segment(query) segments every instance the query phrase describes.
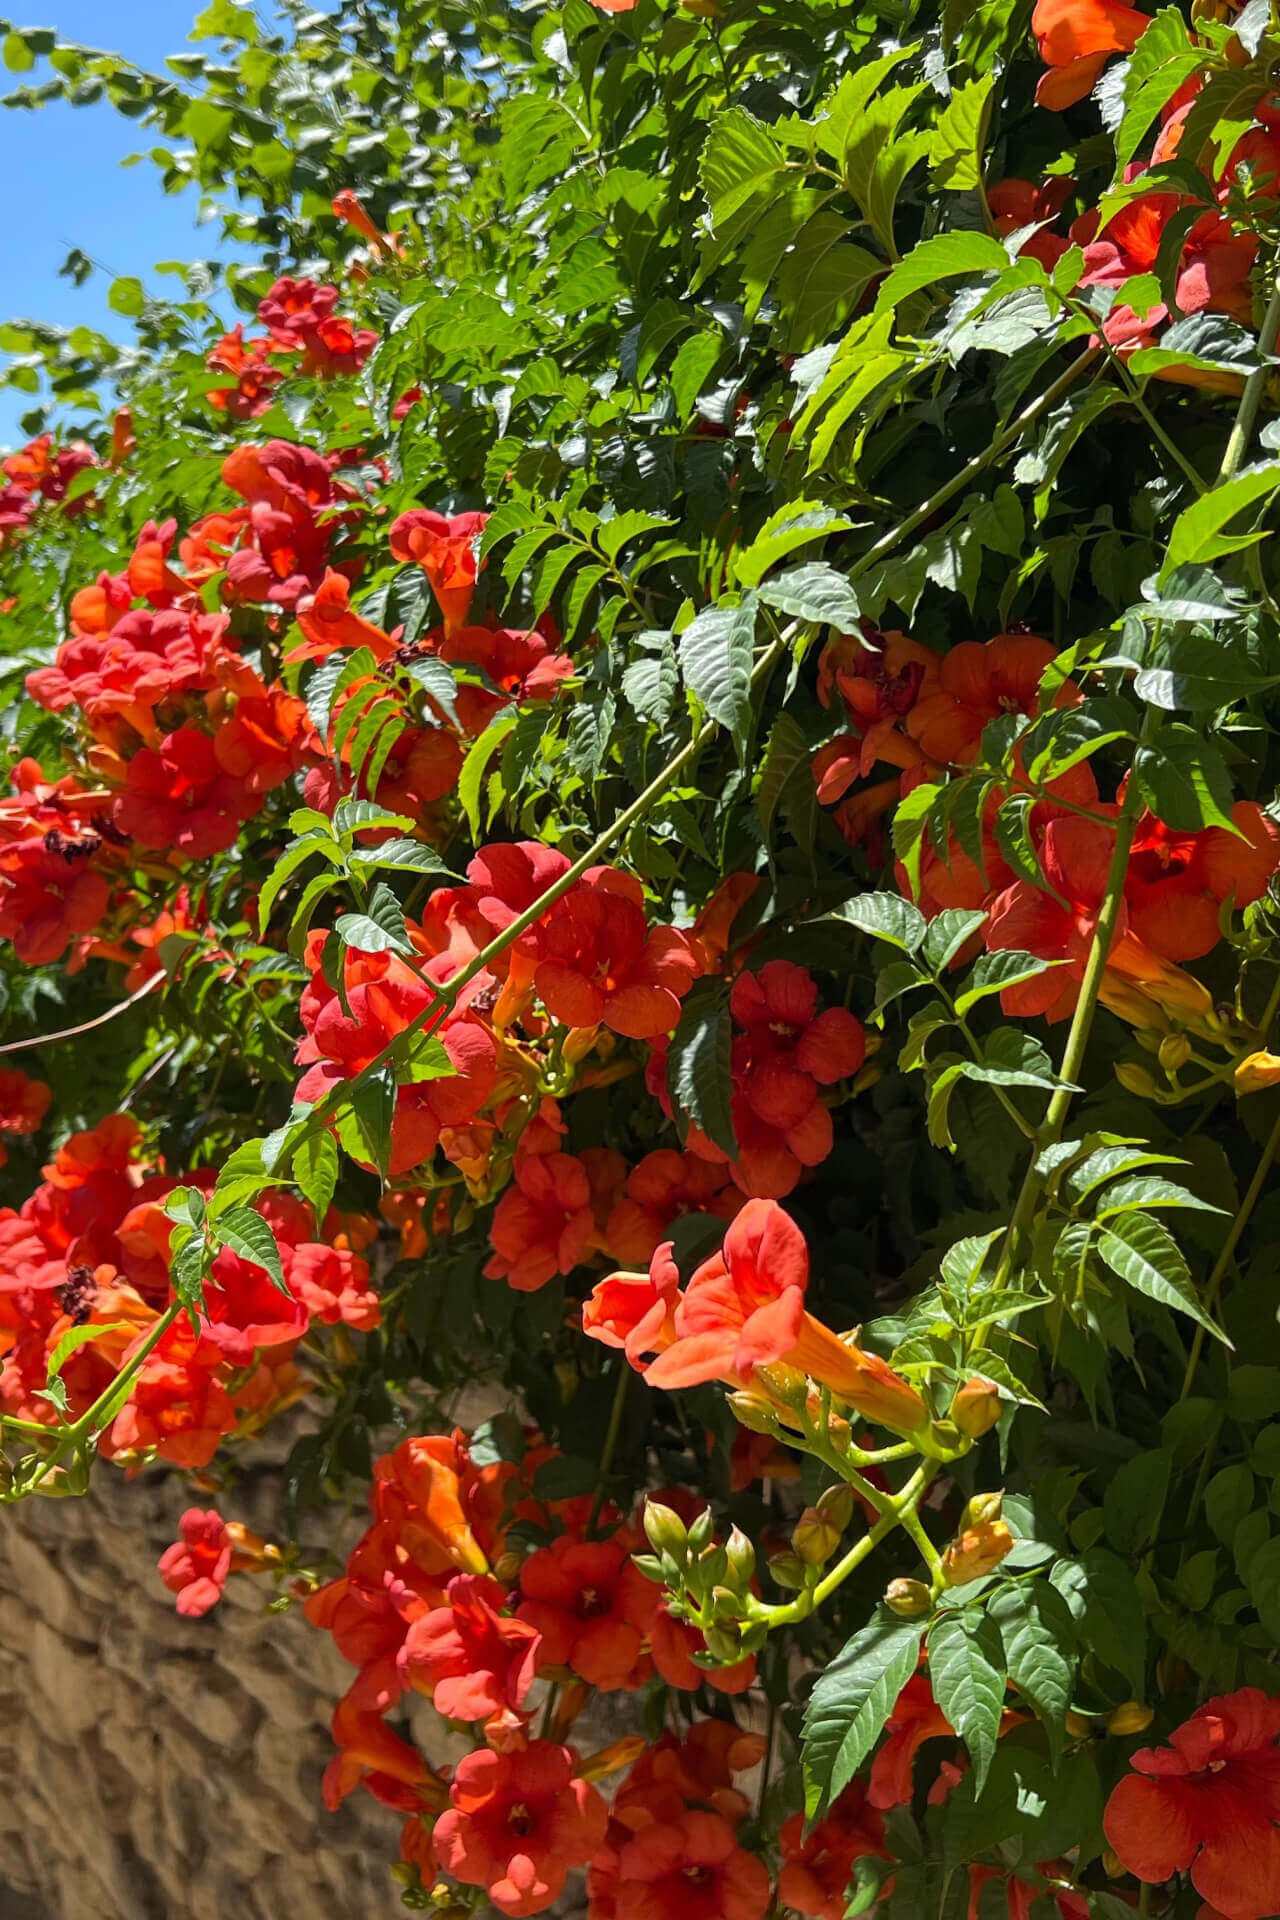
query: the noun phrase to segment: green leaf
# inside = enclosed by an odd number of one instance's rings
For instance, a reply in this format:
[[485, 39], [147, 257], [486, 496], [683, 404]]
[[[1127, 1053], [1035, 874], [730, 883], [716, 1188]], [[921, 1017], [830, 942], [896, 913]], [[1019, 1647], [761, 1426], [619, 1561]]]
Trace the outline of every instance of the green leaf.
[[258, 918], [259, 932], [265, 934], [276, 899], [292, 875], [310, 858], [319, 853], [333, 866], [341, 869], [342, 853], [329, 834], [313, 831], [292, 842], [275, 862], [263, 883], [258, 900]]
[[941, 974], [957, 956], [965, 945], [986, 923], [986, 914], [982, 911], [953, 908], [943, 910], [929, 922], [923, 945], [923, 958], [936, 974]]
[[374, 888], [365, 913], [351, 913], [340, 916], [335, 924], [335, 931], [344, 945], [368, 953], [392, 951], [406, 957], [414, 956], [415, 951], [405, 932], [404, 913], [397, 898], [384, 883], [380, 882]]
[[1203, 827], [1218, 826], [1234, 832], [1231, 810], [1234, 798], [1232, 782], [1223, 758], [1212, 743], [1190, 728], [1176, 724], [1165, 724], [1155, 745], [1138, 748], [1133, 772], [1146, 805], [1155, 816], [1177, 831], [1194, 831]]
[[709, 715], [732, 733], [740, 751], [744, 753], [751, 715], [750, 688], [757, 610], [756, 596], [748, 593], [737, 607], [713, 606], [696, 616], [680, 637], [679, 654], [686, 684]]
[[1143, 1453], [1108, 1472], [1103, 1497], [1103, 1512], [1108, 1542], [1122, 1555], [1129, 1556], [1141, 1551], [1151, 1540], [1163, 1509], [1173, 1464], [1171, 1449], [1160, 1449]]
[[929, 925], [919, 909], [896, 893], [873, 892], [859, 895], [841, 904], [835, 911], [836, 917], [913, 955], [922, 945]]
[[[358, 1138], [357, 1154], [368, 1158], [385, 1178], [389, 1161], [391, 1128], [396, 1106], [396, 1084], [393, 1070], [388, 1064], [372, 1072], [367, 1070], [351, 1086], [348, 1098], [349, 1110]], [[343, 1115], [339, 1120], [340, 1135], [343, 1131]]]
[[312, 1207], [318, 1232], [322, 1231], [324, 1219], [332, 1200], [339, 1174], [339, 1154], [333, 1137], [327, 1129], [320, 1129], [306, 1136], [294, 1151], [291, 1163], [292, 1178]]
[[685, 1000], [671, 1043], [667, 1063], [667, 1087], [673, 1106], [736, 1162], [738, 1152], [731, 1112], [732, 1077], [731, 1068], [732, 1025], [727, 992], [722, 982], [707, 979], [697, 982]]
[[51, 1383], [59, 1377], [66, 1362], [73, 1354], [85, 1345], [113, 1333], [138, 1331], [132, 1322], [116, 1321], [102, 1324], [89, 1323], [73, 1326], [59, 1339], [49, 1359], [47, 1371], [47, 1383]]
[[773, 184], [785, 167], [785, 153], [761, 122], [743, 108], [735, 106], [716, 118], [700, 159], [700, 179], [709, 205], [712, 229], [718, 233], [728, 221]]
[[219, 1215], [216, 1232], [220, 1241], [240, 1257], [266, 1271], [273, 1285], [288, 1297], [290, 1293], [285, 1281], [275, 1234], [262, 1216], [249, 1207], [235, 1206]]
[[396, 837], [386, 841], [374, 848], [353, 850], [350, 856], [351, 865], [361, 867], [380, 867], [434, 874], [444, 877], [455, 877], [450, 869], [445, 866], [436, 849], [416, 839]]
[[990, 1615], [972, 1606], [939, 1614], [928, 1635], [928, 1665], [931, 1684], [938, 1706], [967, 1746], [974, 1765], [976, 1791], [980, 1794], [996, 1749], [1007, 1684], [1006, 1659], [1000, 1628]]
[[[733, 562], [735, 577], [746, 587], [756, 587], [770, 569], [801, 547], [851, 529], [854, 523], [822, 502], [799, 500], [780, 507], [767, 519], [755, 538], [743, 552], [736, 554]], [[856, 604], [853, 617], [857, 618]]]
[[1204, 58], [1202, 51], [1191, 45], [1185, 24], [1177, 8], [1166, 5], [1153, 18], [1130, 58], [1124, 84], [1125, 111], [1115, 136], [1116, 178], [1121, 178], [1159, 112], [1186, 79], [1198, 69]]
[[826, 563], [810, 562], [768, 579], [760, 588], [759, 597], [764, 603], [785, 614], [822, 625], [829, 625], [842, 632], [856, 632], [860, 614], [857, 598], [847, 579]]
[[936, 123], [929, 158], [933, 179], [938, 186], [955, 192], [973, 191], [982, 185], [984, 172], [982, 161], [995, 74], [987, 74], [956, 88]]
[[1003, 1586], [993, 1594], [988, 1607], [1000, 1629], [1011, 1682], [1045, 1726], [1055, 1764], [1062, 1748], [1065, 1715], [1071, 1704], [1076, 1661], [1074, 1620], [1062, 1596], [1043, 1579]]
[[1036, 976], [1053, 964], [1041, 958], [1015, 949], [1003, 949], [981, 954], [975, 962], [964, 989], [955, 997], [956, 1012], [962, 1016], [982, 999]]
[[1264, 537], [1262, 531], [1230, 536], [1223, 530], [1249, 508], [1269, 499], [1280, 486], [1280, 462], [1267, 462], [1249, 468], [1209, 491], [1181, 512], [1171, 532], [1162, 579], [1176, 567], [1188, 563], [1199, 564], [1252, 545]]
[[146, 302], [146, 297], [142, 282], [135, 277], [126, 276], [114, 279], [108, 292], [107, 301], [112, 311], [134, 319], [142, 313]]
[[1115, 1274], [1130, 1287], [1162, 1305], [1179, 1309], [1221, 1340], [1227, 1339], [1202, 1307], [1193, 1288], [1188, 1266], [1170, 1231], [1151, 1215], [1136, 1212], [1111, 1218], [1099, 1235], [1098, 1246], [1102, 1258]]
[[901, 1620], [881, 1608], [867, 1626], [854, 1635], [817, 1681], [804, 1716], [801, 1752], [806, 1811], [810, 1819], [818, 1819], [845, 1787], [877, 1741], [903, 1689], [917, 1668], [923, 1623]]
[[934, 287], [941, 280], [965, 275], [1004, 271], [1010, 264], [1009, 257], [1002, 245], [990, 235], [976, 231], [955, 231], [934, 236], [917, 244], [905, 258], [892, 268], [882, 283], [877, 296], [876, 311], [881, 314], [896, 307], [911, 294]]
[[784, 791], [792, 780], [807, 775], [812, 783], [811, 767], [812, 750], [802, 728], [790, 713], [784, 712], [779, 715], [768, 740], [754, 797], [756, 809], [765, 835], [769, 836], [776, 811]]

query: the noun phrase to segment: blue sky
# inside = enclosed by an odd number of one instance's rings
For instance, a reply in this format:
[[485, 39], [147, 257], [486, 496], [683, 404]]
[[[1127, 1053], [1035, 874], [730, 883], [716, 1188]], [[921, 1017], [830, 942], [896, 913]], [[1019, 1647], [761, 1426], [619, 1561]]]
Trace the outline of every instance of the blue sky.
[[[197, 229], [198, 193], [164, 195], [158, 170], [148, 159], [131, 168], [119, 164], [129, 155], [159, 143], [152, 131], [119, 117], [106, 102], [78, 109], [56, 103], [34, 112], [0, 111], [0, 176], [10, 183], [10, 211], [0, 243], [0, 319], [31, 318], [62, 326], [88, 325], [123, 340], [130, 324], [110, 312], [105, 299], [112, 276], [133, 274], [164, 291], [177, 292], [180, 283], [166, 276], [156, 282], [151, 271], [156, 261], [195, 259], [219, 252], [218, 223]], [[21, 23], [54, 27], [63, 38], [120, 52], [140, 64], [162, 72], [165, 55], [182, 51], [200, 0], [120, 0], [105, 8], [100, 0], [37, 0]], [[31, 397], [0, 389], [0, 446], [21, 438], [18, 419], [33, 403]], [[79, 289], [57, 273], [71, 247], [79, 247], [103, 268]], [[0, 74], [0, 92], [49, 75], [42, 62], [31, 75]]]

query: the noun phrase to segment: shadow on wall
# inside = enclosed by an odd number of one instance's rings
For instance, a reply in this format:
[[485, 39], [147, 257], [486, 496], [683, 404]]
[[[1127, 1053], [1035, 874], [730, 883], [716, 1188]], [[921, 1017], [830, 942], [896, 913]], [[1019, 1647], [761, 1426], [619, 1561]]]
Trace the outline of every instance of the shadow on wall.
[[17, 1892], [0, 1881], [0, 1920], [50, 1920], [47, 1909], [29, 1896]]

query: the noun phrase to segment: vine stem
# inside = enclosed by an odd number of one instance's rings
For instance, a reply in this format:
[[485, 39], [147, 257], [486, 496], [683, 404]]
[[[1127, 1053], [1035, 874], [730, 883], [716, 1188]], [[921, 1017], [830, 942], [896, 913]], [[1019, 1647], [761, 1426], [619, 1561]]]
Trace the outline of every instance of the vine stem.
[[774, 1606], [758, 1603], [749, 1612], [749, 1619], [767, 1621], [770, 1629], [780, 1625], [797, 1623], [809, 1617], [870, 1554], [879, 1543], [902, 1522], [907, 1514], [914, 1515], [932, 1478], [938, 1469], [938, 1462], [927, 1461], [921, 1466], [897, 1495], [885, 1502], [880, 1518], [815, 1586], [799, 1595], [795, 1601]]
[[[1130, 852], [1142, 802], [1137, 780], [1130, 778], [1115, 826], [1115, 838], [1107, 880], [1059, 1070], [1060, 1084], [1053, 1093], [1036, 1137], [1037, 1150], [1024, 1176], [1007, 1232], [996, 1287], [1005, 1284], [1049, 1176], [1040, 1169], [1043, 1150], [1061, 1139], [1092, 1030], [1105, 969], [1119, 919]], [[1139, 751], [1151, 745], [1164, 718], [1159, 708], [1147, 707], [1138, 738]]]
[[1004, 429], [994, 437], [990, 445], [977, 455], [921, 505], [871, 546], [851, 568], [847, 577], [851, 580], [859, 577], [882, 559], [904, 539], [923, 525], [945, 504], [1015, 444], [1029, 426], [1062, 397], [1100, 356], [1098, 349], [1090, 347], [1081, 354]]
[[152, 976], [125, 999], [89, 1021], [50, 1034], [38, 1035], [0, 1045], [0, 1055], [47, 1046], [77, 1036], [106, 1024], [118, 1017], [164, 983], [167, 976], [162, 972]]
[[611, 1469], [620, 1434], [632, 1369], [623, 1357], [619, 1363], [619, 1373], [602, 1450], [599, 1473], [586, 1528], [586, 1538], [593, 1537], [605, 1496], [605, 1485]]
[[[1248, 1222], [1266, 1184], [1269, 1173], [1280, 1149], [1280, 1115], [1278, 1115], [1260, 1156], [1251, 1181], [1220, 1250], [1208, 1280], [1204, 1303], [1206, 1312], [1212, 1315], [1225, 1277]], [[1197, 1323], [1179, 1398], [1183, 1401], [1188, 1395], [1203, 1351], [1206, 1335], [1206, 1329]]]
[[1274, 353], [1280, 333], [1280, 261], [1273, 270], [1272, 290], [1258, 338], [1258, 365], [1248, 377], [1218, 474], [1217, 484], [1221, 484], [1235, 476], [1251, 441], [1259, 409], [1269, 375], [1268, 362]]

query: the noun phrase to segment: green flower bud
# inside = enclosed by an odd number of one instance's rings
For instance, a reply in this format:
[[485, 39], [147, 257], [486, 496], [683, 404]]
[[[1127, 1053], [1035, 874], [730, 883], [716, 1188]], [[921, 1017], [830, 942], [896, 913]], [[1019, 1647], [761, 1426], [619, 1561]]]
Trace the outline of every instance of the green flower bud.
[[922, 1618], [930, 1612], [932, 1604], [930, 1590], [922, 1583], [913, 1579], [898, 1578], [891, 1581], [885, 1591], [884, 1600], [887, 1607], [898, 1617], [909, 1619]]
[[826, 1564], [838, 1548], [841, 1537], [840, 1530], [826, 1520], [815, 1506], [804, 1510], [791, 1535], [792, 1547], [801, 1560], [808, 1566], [816, 1568]]
[[851, 1488], [843, 1483], [824, 1490], [817, 1502], [817, 1510], [824, 1520], [842, 1533], [849, 1527], [854, 1513], [854, 1496]]
[[669, 1554], [678, 1562], [684, 1561], [688, 1543], [686, 1528], [675, 1511], [654, 1500], [648, 1500], [645, 1505], [643, 1519], [644, 1528], [648, 1539], [655, 1552]]
[[737, 1591], [742, 1592], [748, 1587], [755, 1570], [756, 1562], [755, 1548], [749, 1538], [735, 1524], [730, 1533], [725, 1548], [727, 1568], [726, 1578]]
[[774, 1580], [781, 1586], [791, 1589], [802, 1589], [808, 1583], [809, 1570], [795, 1552], [780, 1552], [769, 1559], [768, 1566]]

